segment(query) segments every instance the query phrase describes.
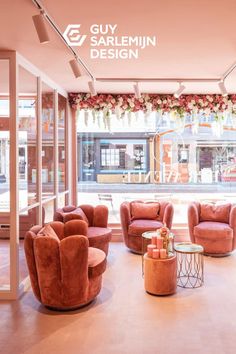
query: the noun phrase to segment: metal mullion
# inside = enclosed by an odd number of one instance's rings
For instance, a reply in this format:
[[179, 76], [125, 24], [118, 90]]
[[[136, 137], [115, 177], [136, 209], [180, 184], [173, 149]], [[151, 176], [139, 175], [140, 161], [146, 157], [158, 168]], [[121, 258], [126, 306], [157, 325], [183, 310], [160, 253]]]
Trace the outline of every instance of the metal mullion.
[[[68, 102], [66, 99], [65, 116], [65, 124], [64, 139], [65, 159], [65, 190], [70, 190], [70, 178], [71, 174], [69, 160], [69, 140], [70, 142], [69, 135], [70, 124], [69, 119], [69, 107]], [[70, 204], [70, 200], [71, 200], [70, 196], [70, 192], [69, 194], [65, 200], [65, 204]]]
[[54, 161], [54, 194], [56, 198], [54, 204], [54, 213], [58, 206], [58, 181], [59, 183], [58, 174], [58, 166], [59, 168], [58, 159], [58, 113], [58, 94], [57, 90], [54, 90], [53, 94], [54, 110], [54, 132], [53, 136], [54, 140], [54, 147], [53, 151], [54, 151], [53, 155]]

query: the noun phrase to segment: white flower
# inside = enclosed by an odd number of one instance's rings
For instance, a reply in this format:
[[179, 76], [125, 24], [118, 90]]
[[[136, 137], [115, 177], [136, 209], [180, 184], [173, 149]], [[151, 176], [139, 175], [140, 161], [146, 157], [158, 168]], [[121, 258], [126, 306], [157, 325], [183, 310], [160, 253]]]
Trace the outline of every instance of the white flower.
[[210, 108], [205, 108], [205, 110], [204, 110], [206, 115], [209, 115], [211, 111]]

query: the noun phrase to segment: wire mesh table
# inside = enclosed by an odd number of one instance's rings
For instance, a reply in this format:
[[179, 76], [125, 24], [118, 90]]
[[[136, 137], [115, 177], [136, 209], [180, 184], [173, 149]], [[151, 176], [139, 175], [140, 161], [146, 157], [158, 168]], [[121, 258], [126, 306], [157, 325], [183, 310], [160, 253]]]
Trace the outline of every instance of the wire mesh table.
[[181, 242], [183, 243], [178, 243], [173, 246], [176, 252], [177, 258], [177, 286], [185, 288], [193, 288], [202, 287], [204, 280], [204, 265], [203, 250], [204, 252], [203, 246], [189, 242]]

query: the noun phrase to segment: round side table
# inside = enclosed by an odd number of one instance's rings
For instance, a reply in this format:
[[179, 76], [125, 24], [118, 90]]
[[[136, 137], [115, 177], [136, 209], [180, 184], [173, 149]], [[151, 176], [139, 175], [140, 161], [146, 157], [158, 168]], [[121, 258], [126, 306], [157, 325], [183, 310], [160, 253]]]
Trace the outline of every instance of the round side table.
[[177, 267], [176, 256], [174, 255], [168, 258], [162, 259], [155, 259], [148, 257], [147, 252], [144, 256], [144, 282], [145, 290], [149, 293], [155, 295], [166, 295], [175, 294], [177, 287]]
[[[147, 251], [147, 247], [149, 243], [150, 245], [153, 236], [157, 236], [157, 231], [147, 231], [142, 234], [142, 276], [144, 276], [144, 255]], [[170, 233], [169, 254], [170, 253], [172, 257], [174, 255], [173, 250], [174, 234], [172, 233]]]
[[183, 243], [178, 243], [173, 246], [176, 252], [177, 258], [177, 286], [185, 288], [193, 288], [202, 287], [204, 280], [204, 265], [203, 250], [204, 252], [203, 246], [189, 242], [181, 242]]

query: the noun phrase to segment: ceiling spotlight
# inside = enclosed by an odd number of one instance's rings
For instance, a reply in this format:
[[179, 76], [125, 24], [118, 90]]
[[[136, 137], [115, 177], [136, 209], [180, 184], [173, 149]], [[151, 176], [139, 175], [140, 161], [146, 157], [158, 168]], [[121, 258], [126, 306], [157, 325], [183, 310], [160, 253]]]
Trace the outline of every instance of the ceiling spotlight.
[[75, 58], [71, 60], [70, 59], [69, 63], [74, 74], [75, 78], [77, 78], [81, 76], [82, 75], [80, 69], [78, 62], [76, 58]]
[[223, 80], [221, 80], [218, 84], [220, 90], [223, 97], [224, 97], [228, 96], [228, 92], [227, 91]]
[[96, 96], [97, 94], [94, 81], [89, 81], [88, 84], [89, 89], [91, 94], [91, 96]]
[[179, 98], [180, 97], [182, 93], [185, 89], [186, 88], [183, 84], [179, 83], [179, 89], [174, 93], [174, 97], [177, 98]]
[[134, 83], [133, 89], [134, 87], [135, 98], [137, 99], [141, 98], [141, 95], [139, 85], [137, 82], [135, 85]]
[[45, 13], [42, 11], [41, 13], [32, 17], [34, 24], [35, 28], [37, 32], [40, 43], [48, 43], [50, 40], [47, 30], [45, 17]]

